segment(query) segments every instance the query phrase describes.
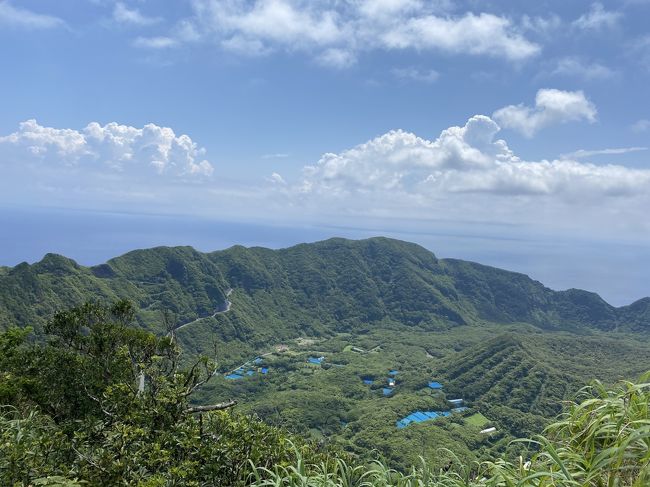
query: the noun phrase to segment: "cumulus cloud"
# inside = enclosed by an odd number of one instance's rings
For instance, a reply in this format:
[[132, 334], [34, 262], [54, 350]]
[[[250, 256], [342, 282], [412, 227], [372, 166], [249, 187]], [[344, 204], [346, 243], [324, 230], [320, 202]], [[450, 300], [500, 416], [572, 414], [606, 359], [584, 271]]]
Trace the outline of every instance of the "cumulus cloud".
[[596, 121], [597, 110], [594, 104], [587, 99], [582, 91], [565, 91], [554, 89], [541, 89], [537, 92], [534, 107], [529, 107], [522, 104], [518, 105], [509, 105], [494, 112], [493, 117], [502, 127], [517, 131], [530, 138], [541, 129], [550, 125], [575, 121], [585, 120], [592, 123]]
[[497, 123], [487, 116], [478, 115], [469, 119], [463, 127], [452, 127], [443, 131], [437, 139], [430, 141], [401, 130], [392, 131], [341, 153], [324, 154], [315, 165], [305, 167], [302, 181], [293, 188], [296, 193], [306, 197], [338, 198], [352, 202], [374, 197], [388, 205], [398, 200], [416, 201], [426, 207], [441, 198], [456, 198], [462, 194], [489, 194], [497, 196], [536, 197], [550, 197], [569, 200], [580, 198], [597, 199], [610, 196], [625, 196], [646, 195], [650, 177], [650, 170], [633, 169], [615, 165], [597, 165], [566, 159], [531, 162], [522, 160], [511, 151], [505, 141], [495, 137], [500, 129]]
[[113, 18], [116, 22], [124, 24], [130, 24], [138, 26], [147, 26], [155, 24], [163, 20], [159, 17], [151, 17], [144, 15], [137, 9], [131, 9], [121, 2], [116, 2], [113, 12]]
[[607, 28], [612, 28], [616, 26], [622, 17], [623, 13], [615, 11], [606, 11], [602, 4], [597, 2], [592, 4], [590, 10], [574, 21], [572, 25], [576, 28], [583, 30], [601, 30]]
[[65, 24], [63, 20], [57, 17], [33, 12], [26, 9], [13, 6], [8, 0], [0, 1], [0, 25], [5, 24], [11, 26], [29, 29], [47, 29], [64, 26]]
[[192, 3], [195, 15], [188, 22], [192, 24], [193, 31], [205, 39], [215, 40], [224, 48], [254, 54], [263, 54], [279, 50], [291, 52], [298, 51], [312, 53], [318, 63], [339, 68], [351, 67], [362, 52], [376, 49], [390, 50], [440, 51], [444, 53], [478, 55], [517, 61], [529, 58], [540, 52], [540, 47], [525, 37], [517, 26], [509, 18], [486, 13], [455, 15], [449, 14], [449, 2], [426, 2], [418, 0], [363, 0], [352, 2], [334, 2], [327, 0], [196, 0]]
[[62, 129], [42, 126], [35, 120], [28, 120], [21, 123], [17, 132], [0, 137], [0, 163], [36, 168], [69, 168], [96, 173], [128, 175], [138, 177], [167, 176], [175, 178], [197, 178], [211, 176], [214, 167], [205, 159], [205, 150], [201, 148], [187, 135], [176, 135], [171, 128], [148, 124], [141, 128], [111, 123], [103, 125], [93, 121], [80, 131], [73, 129]]
[[431, 15], [411, 18], [407, 21], [394, 27], [381, 36], [381, 40], [388, 48], [399, 49], [413, 48], [420, 49], [433, 49], [453, 53], [460, 53], [498, 57], [502, 56], [511, 60], [519, 60], [527, 58], [537, 53], [540, 49], [517, 33], [513, 32], [511, 21], [506, 18], [484, 13], [478, 15], [468, 13], [461, 17], [455, 18], [439, 17]]

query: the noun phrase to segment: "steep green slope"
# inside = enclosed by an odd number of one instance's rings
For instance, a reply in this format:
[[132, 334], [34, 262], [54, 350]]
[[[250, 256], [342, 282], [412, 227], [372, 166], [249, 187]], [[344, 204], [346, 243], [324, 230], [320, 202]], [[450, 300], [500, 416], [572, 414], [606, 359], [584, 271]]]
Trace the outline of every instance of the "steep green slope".
[[643, 320], [641, 315], [635, 312], [636, 308], [619, 310], [608, 304], [595, 293], [574, 289], [557, 292], [550, 289], [524, 275], [474, 263], [451, 259], [442, 262], [443, 269], [452, 277], [460, 299], [475, 310], [477, 316], [482, 319], [494, 322], [524, 322], [551, 329], [571, 329], [583, 327], [611, 330], [622, 324], [625, 329], [641, 329], [650, 322]]
[[[94, 278], [90, 269], [77, 265], [74, 261], [55, 254], [47, 254], [41, 261], [33, 265], [23, 263], [0, 274], [0, 328], [7, 328], [11, 323], [23, 326], [30, 325], [40, 328], [44, 321], [59, 310], [88, 299], [115, 299], [116, 292], [104, 282]], [[130, 284], [125, 282], [125, 292], [129, 293]]]
[[618, 335], [575, 336], [575, 334], [553, 332], [549, 333], [510, 333], [497, 336], [482, 345], [470, 347], [459, 353], [452, 354], [439, 361], [438, 372], [446, 385], [446, 393], [461, 397], [477, 406], [485, 414], [499, 422], [499, 418], [507, 418], [507, 423], [501, 420], [501, 427], [508, 430], [516, 436], [526, 436], [542, 430], [546, 418], [552, 418], [560, 412], [563, 400], [574, 395], [586, 378], [595, 376], [609, 384], [622, 379], [639, 376], [647, 371], [650, 351], [647, 346]]
[[390, 322], [418, 326], [433, 330], [453, 326], [485, 322], [508, 323], [529, 323], [547, 329], [586, 329], [636, 331], [647, 329], [649, 322], [649, 299], [618, 309], [608, 304], [596, 294], [578, 290], [556, 292], [524, 275], [469, 262], [451, 259], [439, 260], [430, 252], [414, 244], [383, 238], [374, 238], [360, 241], [335, 239], [273, 251], [266, 249], [236, 247], [210, 255], [232, 287], [240, 288], [257, 303], [264, 303], [265, 310], [273, 314], [282, 306], [286, 318], [289, 309], [301, 311], [300, 319], [317, 321], [339, 330], [379, 322]]
[[0, 328], [5, 328], [11, 324], [34, 326], [38, 330], [55, 312], [88, 300], [110, 301], [119, 298], [126, 298], [135, 302], [140, 309], [138, 322], [144, 327], [163, 332], [160, 326], [161, 311], [166, 310], [174, 313], [174, 322], [179, 323], [210, 314], [224, 302], [226, 285], [215, 265], [204, 255], [188, 247], [162, 248], [134, 251], [101, 265], [88, 268], [79, 265], [70, 259], [54, 254], [47, 254], [42, 261], [32, 265], [23, 263], [0, 275]]
[[233, 287], [233, 312], [202, 323], [205, 333], [214, 333], [224, 339], [264, 341], [270, 337], [288, 337], [300, 332], [321, 333], [403, 325], [435, 330], [462, 325], [488, 322], [507, 323], [529, 323], [547, 329], [587, 329], [633, 331], [647, 330], [650, 322], [650, 300], [643, 300], [622, 308], [614, 308], [594, 294], [577, 290], [555, 292], [524, 275], [459, 260], [440, 260], [419, 245], [383, 238], [358, 241], [335, 239], [278, 250], [237, 247], [204, 255], [189, 247], [159, 248], [134, 251], [92, 268], [83, 267], [64, 257], [49, 254], [39, 263], [4, 269], [0, 276], [0, 328], [12, 324], [40, 326], [56, 310], [90, 299], [111, 299], [124, 296], [135, 301], [140, 309], [139, 321], [142, 326], [159, 330], [160, 310], [171, 310], [174, 314], [172, 321], [177, 326], [198, 318], [207, 318], [224, 304], [226, 290]]
[[[261, 309], [261, 314], [293, 322], [303, 322], [299, 329], [325, 324], [328, 329], [336, 331], [383, 321], [432, 327], [464, 324], [463, 311], [457, 304], [443, 294], [445, 288], [450, 285], [445, 277], [436, 274], [438, 262], [433, 254], [416, 245], [387, 239], [373, 239], [360, 242], [333, 239], [313, 244], [305, 244], [276, 251], [258, 248], [247, 249], [236, 247], [209, 255], [220, 268], [231, 286], [244, 292], [251, 300], [250, 305]], [[241, 303], [245, 308], [250, 303]]]

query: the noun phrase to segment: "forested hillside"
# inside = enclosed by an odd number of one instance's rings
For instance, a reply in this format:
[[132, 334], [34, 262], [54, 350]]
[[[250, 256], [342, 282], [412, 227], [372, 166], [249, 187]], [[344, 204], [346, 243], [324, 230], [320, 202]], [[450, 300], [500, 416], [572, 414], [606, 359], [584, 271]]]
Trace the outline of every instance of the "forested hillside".
[[94, 267], [84, 267], [65, 257], [49, 254], [33, 266], [25, 263], [0, 272], [0, 327], [33, 325], [38, 329], [53, 312], [92, 299], [129, 298], [137, 304], [139, 325], [161, 333], [160, 311], [172, 311], [175, 326], [210, 315], [224, 304], [226, 290], [232, 288], [238, 304], [231, 314], [214, 324], [213, 331], [223, 339], [262, 342], [269, 337], [291, 337], [298, 333], [319, 334], [395, 324], [434, 330], [455, 326], [485, 323], [529, 323], [546, 329], [626, 331], [646, 331], [650, 325], [650, 299], [641, 300], [629, 306], [614, 308], [595, 294], [579, 290], [553, 291], [524, 275], [459, 260], [436, 258], [434, 254], [414, 244], [382, 238], [359, 241], [335, 239], [278, 250], [237, 247], [205, 254], [188, 247], [160, 248], [134, 251]]

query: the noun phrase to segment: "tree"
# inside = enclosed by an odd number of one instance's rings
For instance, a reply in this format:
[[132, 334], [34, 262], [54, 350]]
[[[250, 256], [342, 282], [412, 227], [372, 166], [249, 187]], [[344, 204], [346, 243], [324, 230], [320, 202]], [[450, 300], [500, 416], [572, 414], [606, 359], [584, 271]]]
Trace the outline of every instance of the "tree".
[[131, 326], [134, 314], [132, 305], [126, 301], [119, 301], [109, 306], [89, 303], [56, 314], [45, 329], [49, 337], [44, 341], [29, 340], [29, 330], [12, 329], [0, 335], [0, 399], [11, 406], [0, 409], [0, 485], [31, 485], [36, 479], [51, 477], [53, 486], [58, 477], [70, 482], [80, 479], [94, 485], [202, 485], [234, 485], [246, 477], [252, 468], [249, 460], [255, 460], [255, 465], [270, 466], [291, 455], [284, 446], [284, 432], [258, 422], [220, 411], [235, 405], [234, 400], [207, 406], [190, 405], [193, 392], [212, 377], [216, 367], [212, 360], [202, 356], [183, 368], [180, 352], [171, 335], [159, 337]]

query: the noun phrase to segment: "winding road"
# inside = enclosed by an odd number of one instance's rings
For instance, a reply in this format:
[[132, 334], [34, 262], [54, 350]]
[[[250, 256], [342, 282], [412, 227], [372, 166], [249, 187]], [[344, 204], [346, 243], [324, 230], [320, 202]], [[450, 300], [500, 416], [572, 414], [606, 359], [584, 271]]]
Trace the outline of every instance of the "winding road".
[[197, 318], [193, 320], [180, 325], [173, 328], [172, 332], [174, 332], [193, 324], [199, 321], [209, 318], [213, 318], [220, 314], [224, 314], [230, 311], [232, 303], [228, 298], [231, 294], [234, 289], [230, 288], [225, 292], [226, 299], [222, 308], [217, 310], [211, 315], [206, 316]]

